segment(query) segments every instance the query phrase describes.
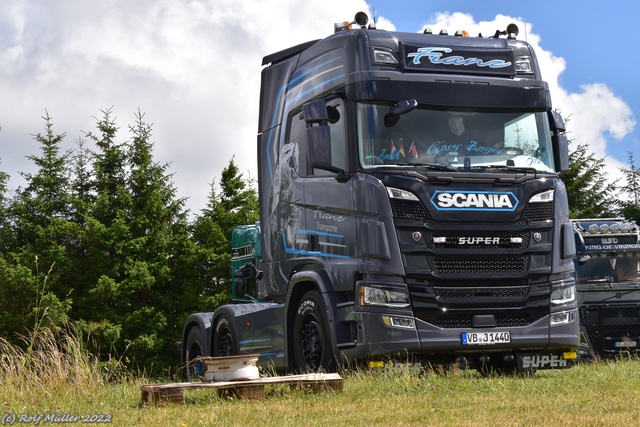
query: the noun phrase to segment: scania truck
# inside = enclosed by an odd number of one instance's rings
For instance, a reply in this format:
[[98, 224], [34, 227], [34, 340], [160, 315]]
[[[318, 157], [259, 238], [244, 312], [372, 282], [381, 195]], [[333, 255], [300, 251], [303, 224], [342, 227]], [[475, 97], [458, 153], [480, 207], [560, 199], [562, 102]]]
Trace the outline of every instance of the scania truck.
[[260, 223], [239, 227], [233, 234], [233, 302], [208, 313], [195, 313], [185, 320], [181, 356], [188, 375], [198, 373], [199, 365], [189, 363], [199, 356], [259, 355], [259, 365], [285, 371], [329, 371], [344, 363], [399, 357], [435, 363], [457, 362], [470, 368], [528, 370], [570, 367], [580, 342], [573, 259], [575, 248], [566, 191], [559, 174], [569, 167], [564, 121], [552, 107], [548, 84], [542, 80], [534, 51], [528, 43], [517, 39], [518, 27], [512, 24], [488, 37], [470, 37], [464, 32], [391, 32], [378, 29], [360, 12], [353, 21], [335, 25], [334, 34], [266, 56], [263, 60], [257, 145]]
[[579, 305], [581, 336], [580, 346], [578, 353], [578, 360], [607, 359], [614, 359], [624, 355], [638, 355], [640, 340], [640, 229], [634, 221], [623, 218], [600, 218], [598, 219], [573, 219], [577, 251], [575, 259], [577, 283], [577, 296]]

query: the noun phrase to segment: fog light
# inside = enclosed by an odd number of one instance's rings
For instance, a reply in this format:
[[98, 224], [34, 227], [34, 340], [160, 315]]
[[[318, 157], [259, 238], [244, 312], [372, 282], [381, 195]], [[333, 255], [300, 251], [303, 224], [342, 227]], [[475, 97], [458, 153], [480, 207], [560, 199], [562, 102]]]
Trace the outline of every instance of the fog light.
[[550, 316], [550, 322], [551, 326], [563, 324], [567, 324], [575, 320], [576, 316], [576, 310], [572, 311], [569, 311], [557, 313], [552, 313]]
[[403, 328], [408, 329], [415, 329], [415, 324], [414, 319], [410, 318], [402, 317], [395, 317], [383, 315], [382, 320], [385, 325], [391, 327]]
[[562, 355], [563, 359], [568, 360], [573, 360], [577, 358], [577, 354], [574, 350], [574, 352], [564, 352]]

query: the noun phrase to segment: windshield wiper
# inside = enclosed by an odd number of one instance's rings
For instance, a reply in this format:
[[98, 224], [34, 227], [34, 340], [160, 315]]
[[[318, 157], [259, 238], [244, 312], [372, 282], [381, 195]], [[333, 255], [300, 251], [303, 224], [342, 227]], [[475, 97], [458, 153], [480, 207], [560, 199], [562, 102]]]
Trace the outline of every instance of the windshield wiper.
[[445, 171], [451, 171], [458, 172], [459, 170], [457, 167], [441, 163], [425, 163], [411, 162], [409, 163], [396, 163], [395, 166], [406, 166], [425, 167], [438, 170]]
[[493, 169], [509, 171], [517, 172], [530, 173], [536, 174], [539, 172], [536, 168], [524, 166], [516, 166], [496, 165], [490, 165], [486, 166], [474, 166], [474, 168], [487, 169]]

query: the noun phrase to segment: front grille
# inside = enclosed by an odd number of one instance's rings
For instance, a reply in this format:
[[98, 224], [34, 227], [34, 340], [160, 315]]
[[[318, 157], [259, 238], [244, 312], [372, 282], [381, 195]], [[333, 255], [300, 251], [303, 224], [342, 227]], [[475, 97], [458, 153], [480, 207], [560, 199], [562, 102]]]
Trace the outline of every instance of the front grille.
[[538, 221], [553, 220], [553, 202], [545, 202], [543, 203], [528, 203], [523, 214], [522, 219], [528, 221]]
[[429, 260], [431, 269], [434, 273], [449, 273], [453, 274], [466, 273], [522, 273], [528, 271], [529, 260], [529, 256], [507, 256], [493, 255], [491, 256], [436, 256]]
[[625, 348], [616, 348], [614, 344], [617, 341], [622, 341], [627, 338], [635, 340], [640, 340], [640, 305], [611, 305], [607, 306], [584, 306], [580, 308], [580, 313], [582, 321], [585, 326], [597, 353], [604, 357], [608, 354], [613, 354], [629, 350]]
[[428, 214], [422, 203], [416, 201], [397, 199], [391, 199], [391, 205], [393, 213], [394, 218], [401, 219], [408, 219], [423, 220], [428, 218]]
[[[542, 286], [540, 273], [528, 274], [532, 256], [530, 250], [540, 259], [543, 251], [550, 250], [550, 241], [537, 242], [535, 248], [530, 248], [532, 231], [527, 222], [553, 220], [553, 203], [528, 204], [521, 218], [513, 222], [484, 221], [472, 222], [432, 220], [422, 203], [404, 200], [392, 200], [391, 204], [397, 224], [398, 236], [405, 264], [413, 312], [417, 319], [444, 329], [461, 328], [472, 328], [474, 316], [491, 314], [495, 317], [495, 328], [525, 327], [549, 315], [549, 286]], [[539, 230], [542, 224], [535, 224], [535, 230]], [[442, 218], [450, 219], [453, 215]]]
[[[437, 316], [434, 322], [435, 326], [448, 329], [453, 328], [472, 328], [472, 323], [473, 315], [443, 315], [441, 316]], [[531, 316], [527, 314], [511, 313], [495, 314], [496, 327], [519, 327], [526, 326], [532, 323]]]
[[442, 288], [434, 287], [434, 294], [440, 298], [480, 298], [484, 297], [495, 298], [508, 298], [523, 297], [528, 295], [528, 286], [524, 286], [520, 287], [502, 287], [480, 288], [463, 287], [461, 288], [456, 287], [446, 288]]
[[640, 337], [640, 306], [610, 306], [597, 308], [589, 307], [585, 307], [581, 308], [581, 313], [585, 325], [599, 335], [612, 336], [622, 336], [627, 335]]

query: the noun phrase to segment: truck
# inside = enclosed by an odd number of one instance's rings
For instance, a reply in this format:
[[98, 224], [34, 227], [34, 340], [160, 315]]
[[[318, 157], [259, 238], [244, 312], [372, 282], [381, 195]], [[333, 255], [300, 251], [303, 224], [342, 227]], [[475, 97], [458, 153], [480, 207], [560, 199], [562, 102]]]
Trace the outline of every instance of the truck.
[[199, 356], [212, 357], [258, 354], [258, 365], [278, 371], [329, 371], [353, 362], [382, 363], [399, 359], [417, 363], [455, 364], [477, 370], [533, 370], [571, 367], [580, 343], [573, 259], [575, 246], [566, 190], [559, 174], [568, 169], [568, 146], [563, 118], [552, 107], [548, 84], [542, 80], [534, 50], [526, 41], [518, 40], [515, 23], [489, 37], [471, 37], [465, 32], [392, 32], [379, 29], [360, 11], [353, 21], [335, 24], [334, 33], [263, 57], [257, 142], [258, 166], [259, 223], [237, 227], [232, 236], [232, 302], [207, 313], [193, 313], [184, 323], [181, 351], [187, 377], [200, 375]]
[[614, 218], [584, 219], [572, 219], [577, 251], [575, 259], [577, 295], [580, 317], [580, 346], [577, 360], [615, 359], [625, 355], [637, 355], [639, 350], [640, 331], [640, 229], [635, 221], [619, 217]]

